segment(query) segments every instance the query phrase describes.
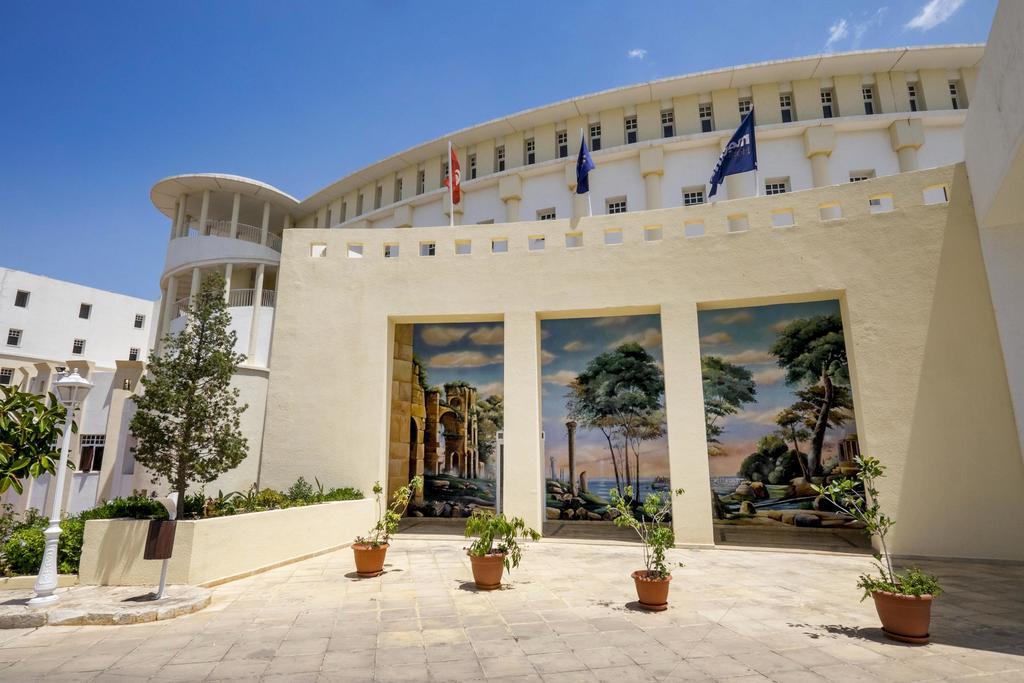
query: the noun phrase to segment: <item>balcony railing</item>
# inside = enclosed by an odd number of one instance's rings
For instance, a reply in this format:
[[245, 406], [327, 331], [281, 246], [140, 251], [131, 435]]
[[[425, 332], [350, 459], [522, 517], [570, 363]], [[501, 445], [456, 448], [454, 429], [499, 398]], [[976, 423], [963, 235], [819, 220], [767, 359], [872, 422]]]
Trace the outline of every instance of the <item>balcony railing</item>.
[[[207, 220], [203, 229], [200, 228], [200, 220], [189, 220], [187, 236], [216, 236], [230, 239], [231, 233], [231, 222], [226, 220]], [[236, 239], [242, 240], [257, 244], [261, 243], [262, 228], [239, 222], [237, 226]], [[281, 251], [281, 237], [268, 231], [266, 245], [277, 252]]]
[[[228, 294], [228, 307], [252, 307], [255, 296], [255, 289], [251, 288], [244, 289], [232, 289]], [[174, 304], [172, 318], [178, 318], [184, 316], [188, 312], [189, 304], [189, 297], [187, 296], [177, 300]], [[276, 300], [276, 290], [268, 289], [263, 289], [261, 299], [261, 306], [275, 308]]]

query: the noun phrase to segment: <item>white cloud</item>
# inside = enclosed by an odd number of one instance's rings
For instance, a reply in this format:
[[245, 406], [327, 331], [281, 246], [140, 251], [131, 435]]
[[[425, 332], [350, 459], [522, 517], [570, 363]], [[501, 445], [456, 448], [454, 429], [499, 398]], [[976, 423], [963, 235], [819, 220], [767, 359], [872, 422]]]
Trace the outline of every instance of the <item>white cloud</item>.
[[608, 345], [608, 349], [614, 349], [626, 343], [636, 343], [645, 348], [652, 348], [660, 346], [662, 342], [662, 334], [658, 329], [652, 328], [648, 328], [640, 332], [631, 333]]
[[566, 386], [576, 379], [577, 374], [568, 370], [564, 370], [553, 373], [543, 375], [541, 380], [545, 383]]
[[750, 323], [753, 319], [752, 313], [746, 310], [738, 310], [733, 312], [721, 314], [714, 317], [713, 320], [720, 324], [727, 325], [741, 323]]
[[792, 323], [796, 319], [785, 319], [775, 323], [770, 326], [771, 331], [777, 333], [781, 333], [786, 327]]
[[503, 328], [500, 324], [495, 326], [481, 327], [475, 329], [469, 333], [470, 340], [479, 345], [502, 345], [504, 341], [503, 332]]
[[492, 395], [503, 396], [503, 382], [492, 382], [479, 387], [478, 388], [478, 397], [485, 398]]
[[468, 329], [460, 327], [429, 326], [424, 328], [421, 336], [424, 342], [431, 346], [436, 346], [440, 347], [447, 346], [464, 338], [468, 331]]
[[753, 349], [748, 349], [738, 353], [732, 354], [727, 354], [720, 357], [727, 362], [739, 365], [751, 365], [774, 363], [777, 359], [765, 350]]
[[546, 365], [553, 361], [556, 357], [555, 354], [545, 350], [541, 350], [540, 356], [542, 365]]
[[714, 345], [727, 344], [733, 342], [733, 337], [729, 333], [722, 331], [703, 336], [700, 339], [700, 343], [709, 346]]
[[434, 356], [428, 360], [428, 368], [451, 368], [460, 367], [464, 368], [479, 367], [502, 363], [503, 359], [502, 354], [488, 354], [478, 351], [465, 350], [441, 353]]
[[965, 0], [929, 0], [921, 9], [918, 14], [905, 24], [904, 29], [915, 29], [923, 31], [927, 31], [946, 21], [963, 5]]
[[636, 48], [628, 50], [627, 55], [628, 58], [633, 59], [642, 60], [646, 58], [648, 50], [641, 48]]
[[753, 380], [759, 385], [770, 385], [775, 384], [783, 380], [787, 374], [784, 369], [776, 367], [770, 367], [753, 373]]
[[563, 346], [563, 351], [570, 352], [575, 352], [584, 350], [588, 349], [590, 345], [580, 340], [574, 340], [567, 343]]
[[614, 327], [628, 324], [633, 318], [633, 316], [608, 316], [596, 318], [592, 324], [596, 327]]
[[745, 422], [765, 426], [776, 426], [775, 420], [780, 411], [777, 407], [760, 410], [747, 410], [727, 417], [725, 422]]
[[825, 44], [825, 51], [831, 51], [835, 44], [849, 36], [848, 23], [845, 18], [840, 18], [834, 22], [828, 31], [828, 37]]

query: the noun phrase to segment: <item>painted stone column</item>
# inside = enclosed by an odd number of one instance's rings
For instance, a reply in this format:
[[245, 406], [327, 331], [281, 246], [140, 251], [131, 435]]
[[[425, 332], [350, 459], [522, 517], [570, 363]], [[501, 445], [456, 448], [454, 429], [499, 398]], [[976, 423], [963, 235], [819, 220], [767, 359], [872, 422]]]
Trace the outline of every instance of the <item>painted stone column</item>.
[[257, 268], [253, 296], [251, 322], [247, 354], [246, 363], [251, 365], [255, 364], [255, 359], [258, 337], [258, 332], [261, 314], [264, 276], [265, 272], [265, 264], [259, 264]]
[[810, 160], [812, 173], [812, 180], [814, 187], [823, 187], [831, 184], [830, 168], [828, 161], [835, 145], [835, 131], [833, 126], [819, 126], [806, 129], [803, 136], [806, 157]]
[[661, 313], [665, 370], [665, 399], [667, 423], [671, 488], [684, 488], [686, 493], [673, 499], [673, 528], [678, 544], [714, 544], [709, 466], [703, 408], [703, 390], [696, 305], [692, 302], [680, 301], [663, 305]]
[[568, 465], [569, 483], [570, 493], [576, 496], [577, 490], [577, 486], [575, 472], [575, 436], [577, 423], [571, 420], [566, 422], [567, 434]]
[[233, 194], [233, 199], [230, 229], [230, 239], [237, 239], [241, 195], [237, 192]]
[[906, 119], [908, 120], [895, 121], [889, 126], [890, 140], [892, 148], [897, 154], [901, 172], [910, 172], [918, 169], [918, 150], [924, 143], [923, 126], [920, 119]]
[[661, 146], [640, 150], [640, 169], [645, 185], [646, 210], [663, 208], [662, 199], [661, 182], [664, 169], [664, 154]]
[[505, 313], [504, 366], [505, 388], [505, 416], [504, 425], [505, 453], [503, 485], [503, 507], [506, 515], [522, 517], [528, 526], [538, 530], [542, 530], [545, 492], [546, 488], [543, 481], [540, 405], [540, 369], [539, 324], [534, 311], [515, 311]]
[[210, 233], [207, 226], [210, 198], [211, 194], [210, 190], [204, 190], [202, 196], [199, 229], [199, 235], [209, 235]]
[[499, 197], [504, 202], [506, 210], [506, 222], [517, 222], [521, 220], [520, 215], [520, 209], [522, 190], [522, 178], [517, 174], [504, 177], [499, 180]]

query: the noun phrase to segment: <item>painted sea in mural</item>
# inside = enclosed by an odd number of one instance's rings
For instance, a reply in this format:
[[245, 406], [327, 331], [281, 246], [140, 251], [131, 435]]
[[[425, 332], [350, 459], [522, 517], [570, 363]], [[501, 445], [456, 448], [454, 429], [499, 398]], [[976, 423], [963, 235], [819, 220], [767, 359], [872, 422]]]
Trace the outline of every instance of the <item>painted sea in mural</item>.
[[708, 452], [714, 517], [718, 524], [739, 524], [764, 527], [857, 528], [860, 524], [837, 512], [811, 487], [857, 471], [852, 459], [859, 453], [847, 358], [839, 301], [823, 301], [700, 311], [698, 316]]
[[587, 521], [610, 521], [616, 513], [609, 506], [613, 488], [624, 493], [628, 485], [641, 497], [652, 492], [666, 493], [669, 489], [669, 466], [664, 407], [664, 383], [660, 315], [637, 315], [549, 320], [541, 320], [542, 396], [542, 415], [544, 434], [544, 465], [547, 491], [546, 512], [548, 520]]

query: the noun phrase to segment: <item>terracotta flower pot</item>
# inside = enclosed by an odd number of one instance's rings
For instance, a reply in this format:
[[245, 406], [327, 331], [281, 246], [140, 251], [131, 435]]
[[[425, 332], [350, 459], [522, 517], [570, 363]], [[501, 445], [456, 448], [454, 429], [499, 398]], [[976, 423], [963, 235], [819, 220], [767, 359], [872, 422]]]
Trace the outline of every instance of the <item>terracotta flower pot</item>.
[[878, 615], [882, 624], [883, 631], [887, 637], [899, 641], [916, 644], [924, 644], [929, 642], [930, 611], [933, 599], [932, 595], [909, 596], [879, 591], [872, 593]]
[[504, 567], [505, 553], [495, 553], [484, 556], [469, 555], [471, 562], [474, 579], [477, 588], [481, 590], [494, 590], [500, 588]]
[[644, 609], [651, 611], [663, 611], [667, 609], [671, 575], [662, 578], [652, 575], [646, 570], [637, 570], [631, 574], [636, 586], [640, 606]]
[[389, 544], [385, 543], [376, 547], [368, 544], [354, 543], [352, 546], [358, 576], [365, 578], [369, 578], [378, 576], [382, 573], [386, 555]]

